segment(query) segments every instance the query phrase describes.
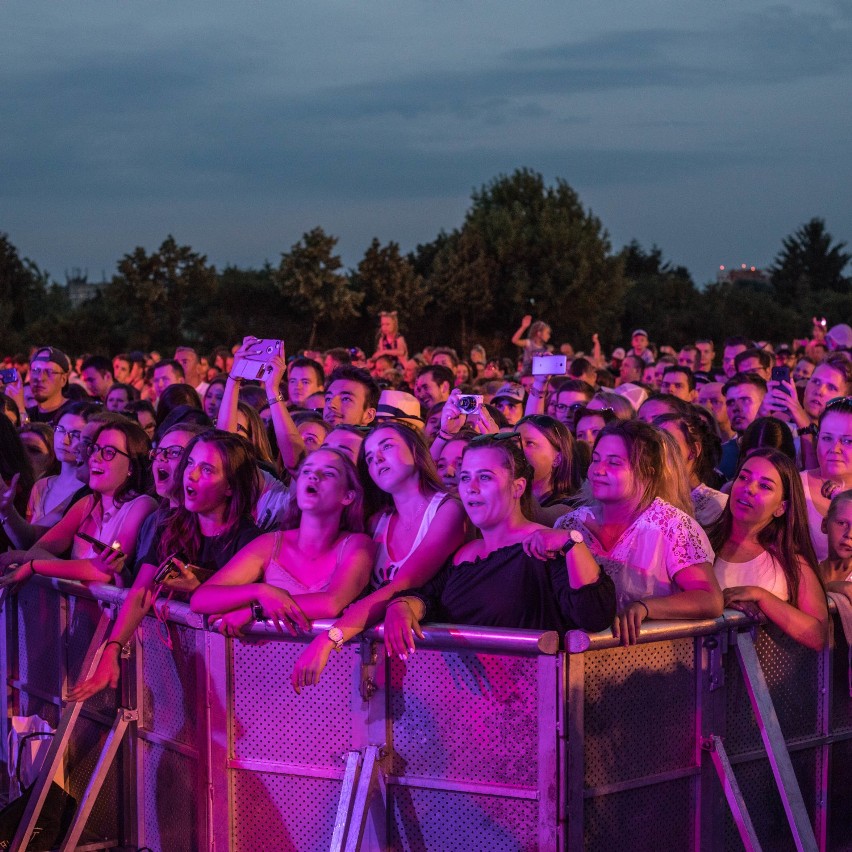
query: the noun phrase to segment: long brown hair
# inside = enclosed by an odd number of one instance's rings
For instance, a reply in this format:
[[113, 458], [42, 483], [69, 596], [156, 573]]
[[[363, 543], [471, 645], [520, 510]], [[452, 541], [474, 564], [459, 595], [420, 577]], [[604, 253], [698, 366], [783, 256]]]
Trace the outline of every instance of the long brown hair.
[[522, 417], [515, 427], [516, 433], [521, 425], [528, 424], [540, 432], [561, 457], [560, 462], [553, 468], [549, 483], [550, 494], [558, 496], [570, 496], [576, 493], [581, 485], [580, 466], [577, 459], [575, 440], [567, 426], [561, 422], [545, 414], [533, 414]]
[[[802, 481], [794, 462], [782, 452], [771, 448], [758, 448], [740, 463], [735, 480], [743, 464], [753, 458], [763, 458], [770, 462], [777, 472], [782, 484], [783, 500], [787, 502], [787, 511], [779, 517], [774, 517], [758, 532], [757, 541], [781, 566], [787, 582], [789, 601], [795, 605], [800, 584], [799, 558], [804, 559], [822, 583], [821, 575], [810, 535], [807, 518], [807, 509]], [[708, 536], [714, 551], [719, 552], [730, 536], [733, 522], [729, 500], [720, 517], [708, 530]]]
[[[227, 527], [222, 540], [226, 542], [236, 537], [241, 520], [251, 519], [251, 512], [257, 499], [256, 457], [253, 446], [242, 437], [217, 429], [210, 429], [192, 439], [186, 448], [175, 476], [176, 481], [182, 484], [185, 470], [193, 449], [199, 443], [211, 444], [216, 448], [222, 462], [224, 475], [231, 491], [225, 515]], [[180, 553], [190, 561], [199, 557], [202, 548], [203, 540], [197, 515], [184, 507], [182, 487], [179, 505], [167, 514], [158, 547], [158, 558], [162, 560], [174, 553]]]

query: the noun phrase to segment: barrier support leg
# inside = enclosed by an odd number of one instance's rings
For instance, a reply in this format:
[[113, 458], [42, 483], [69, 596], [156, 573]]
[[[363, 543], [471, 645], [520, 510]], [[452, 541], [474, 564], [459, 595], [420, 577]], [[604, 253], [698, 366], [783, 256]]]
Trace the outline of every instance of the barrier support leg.
[[[51, 742], [46, 756], [12, 843], [11, 849], [27, 849], [35, 827], [47, 797], [53, 779], [61, 766], [68, 743], [82, 708], [82, 702], [75, 702], [66, 708], [62, 715], [57, 731]], [[83, 676], [87, 678], [94, 673], [103, 651], [102, 645], [111, 621], [109, 614], [105, 611], [101, 615], [95, 630], [82, 667]]]
[[813, 830], [792, 765], [766, 681], [752, 640], [748, 635], [741, 634], [736, 637], [736, 652], [753, 711], [757, 722], [797, 850], [815, 852], [818, 848]]
[[359, 852], [367, 818], [370, 799], [375, 792], [379, 782], [379, 770], [380, 746], [368, 746], [364, 751], [363, 765], [357, 785], [351, 819], [346, 840], [345, 852]]
[[347, 833], [355, 790], [359, 776], [362, 756], [360, 752], [355, 750], [347, 752], [346, 765], [330, 848], [331, 852], [342, 852]]
[[702, 748], [710, 754], [712, 762], [720, 781], [727, 801], [744, 846], [747, 852], [760, 852], [761, 848], [752, 822], [748, 812], [732, 766], [728, 757], [721, 738], [715, 735], [711, 735], [702, 742]]
[[60, 852], [68, 852], [75, 849], [84, 829], [89, 816], [130, 723], [137, 721], [139, 712], [125, 708], [119, 708], [114, 722], [76, 812], [66, 837], [60, 848]]

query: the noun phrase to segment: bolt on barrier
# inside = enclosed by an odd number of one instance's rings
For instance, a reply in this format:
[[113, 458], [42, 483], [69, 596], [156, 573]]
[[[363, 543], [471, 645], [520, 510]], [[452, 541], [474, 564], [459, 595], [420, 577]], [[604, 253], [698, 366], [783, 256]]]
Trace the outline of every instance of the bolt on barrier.
[[[81, 803], [63, 848], [98, 849], [121, 845], [162, 850], [353, 850], [770, 849], [840, 849], [852, 844], [848, 799], [852, 750], [852, 705], [846, 685], [846, 646], [840, 627], [834, 632], [837, 646], [816, 654], [734, 612], [714, 621], [645, 623], [638, 647], [620, 648], [608, 633], [569, 632], [564, 638], [545, 632], [430, 625], [410, 660], [387, 660], [378, 628], [332, 657], [318, 686], [293, 694], [289, 673], [309, 636], [295, 639], [259, 624], [241, 641], [207, 631], [204, 619], [182, 604], [157, 602], [164, 623], [147, 617], [122, 661], [122, 685], [80, 704], [63, 704], [68, 687], [96, 663], [110, 620], [125, 593], [113, 587], [37, 578], [7, 603], [0, 625], [7, 651], [0, 661], [6, 683], [1, 716], [38, 714], [58, 729], [16, 840], [22, 845], [48, 781], [63, 768], [71, 794]], [[3, 732], [0, 761], [8, 763]]]

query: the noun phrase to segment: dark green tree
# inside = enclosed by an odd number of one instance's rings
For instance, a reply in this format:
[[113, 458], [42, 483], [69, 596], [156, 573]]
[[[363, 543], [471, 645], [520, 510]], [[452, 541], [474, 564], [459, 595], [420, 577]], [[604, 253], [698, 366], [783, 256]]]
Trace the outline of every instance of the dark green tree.
[[[34, 343], [34, 333], [42, 334], [50, 330], [57, 315], [65, 305], [57, 288], [50, 286], [49, 277], [32, 261], [21, 257], [6, 233], [0, 233], [0, 342], [0, 349], [8, 353], [21, 351]], [[48, 338], [39, 338], [40, 343], [48, 339], [52, 342], [57, 339], [52, 335]]]
[[465, 348], [471, 340], [492, 337], [503, 349], [522, 315], [528, 312], [551, 323], [557, 337], [586, 345], [592, 332], [611, 333], [616, 331], [625, 284], [620, 257], [611, 257], [608, 237], [599, 219], [583, 208], [575, 191], [561, 178], [549, 187], [541, 175], [527, 168], [499, 177], [472, 195], [472, 205], [460, 230], [451, 234], [434, 259], [430, 283], [435, 287], [436, 309], [445, 317], [444, 332], [452, 331]]
[[770, 269], [772, 280], [777, 296], [786, 304], [800, 304], [811, 295], [828, 292], [849, 293], [849, 279], [844, 276], [844, 271], [852, 256], [844, 251], [846, 242], [832, 244], [833, 238], [827, 230], [823, 218], [813, 218], [782, 241], [782, 248]]
[[[124, 256], [118, 265], [118, 273], [104, 290], [107, 311], [115, 318], [107, 333], [107, 349], [117, 351], [130, 342], [142, 349], [170, 348], [180, 343], [200, 343], [199, 327], [208, 310], [216, 285], [216, 271], [205, 256], [193, 251], [189, 246], [180, 246], [170, 234], [157, 250], [149, 255], [142, 246]], [[84, 302], [83, 309], [90, 305]]]
[[623, 249], [621, 254], [624, 264], [624, 274], [628, 284], [623, 304], [620, 342], [627, 342], [632, 330], [640, 327], [648, 330], [652, 340], [678, 346], [691, 341], [704, 334], [702, 330], [705, 318], [700, 310], [701, 296], [686, 268], [682, 266], [675, 267], [663, 259], [662, 250], [655, 245], [647, 253], [635, 239]]
[[319, 339], [324, 344], [340, 343], [342, 337], [346, 336], [345, 324], [358, 317], [363, 294], [356, 290], [343, 270], [340, 257], [333, 253], [338, 239], [326, 234], [322, 228], [317, 227], [302, 236], [302, 240], [293, 245], [289, 253], [283, 253], [279, 267], [272, 274], [290, 308], [302, 315], [311, 330], [306, 345], [312, 349]]
[[423, 277], [416, 273], [409, 259], [401, 254], [397, 243], [391, 242], [382, 247], [378, 239], [374, 238], [365, 253], [351, 279], [353, 288], [363, 294], [362, 311], [362, 338], [369, 341], [378, 325], [377, 315], [383, 310], [399, 310], [400, 329], [408, 338], [409, 345], [416, 345], [410, 333], [415, 329], [420, 329], [420, 323], [430, 306], [429, 290]]

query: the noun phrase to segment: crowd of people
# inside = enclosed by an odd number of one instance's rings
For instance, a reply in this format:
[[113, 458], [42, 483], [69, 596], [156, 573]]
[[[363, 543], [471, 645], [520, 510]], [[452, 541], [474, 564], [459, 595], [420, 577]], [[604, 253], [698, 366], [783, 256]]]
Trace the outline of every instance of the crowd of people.
[[761, 616], [809, 648], [820, 649], [828, 642], [827, 592], [852, 597], [852, 327], [815, 322], [811, 338], [775, 344], [733, 337], [719, 343], [702, 339], [678, 349], [654, 345], [643, 328], [606, 356], [596, 334], [587, 353], [552, 346], [548, 323], [525, 316], [511, 340], [519, 357], [489, 356], [481, 345], [464, 357], [448, 346], [428, 347], [412, 357], [394, 312], [383, 312], [373, 354], [347, 347], [287, 356], [279, 342], [250, 339], [207, 355], [181, 345], [170, 359], [156, 352], [70, 357], [52, 345], [5, 359], [0, 398], [0, 584], [5, 594], [37, 575], [119, 584], [129, 590], [113, 624], [97, 672], [70, 692], [76, 701], [118, 682], [120, 653], [159, 594], [179, 595], [227, 636], [239, 636], [254, 621], [272, 621], [281, 631], [307, 632], [315, 619], [332, 619], [334, 625], [307, 644], [291, 674], [296, 692], [318, 683], [332, 652], [373, 624], [384, 623], [387, 652], [405, 659], [415, 651], [424, 621], [529, 629], [611, 631], [625, 645], [637, 642], [646, 619], [714, 619], [727, 607]]

